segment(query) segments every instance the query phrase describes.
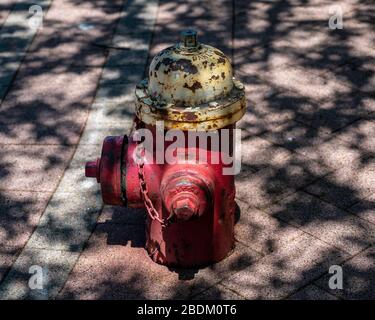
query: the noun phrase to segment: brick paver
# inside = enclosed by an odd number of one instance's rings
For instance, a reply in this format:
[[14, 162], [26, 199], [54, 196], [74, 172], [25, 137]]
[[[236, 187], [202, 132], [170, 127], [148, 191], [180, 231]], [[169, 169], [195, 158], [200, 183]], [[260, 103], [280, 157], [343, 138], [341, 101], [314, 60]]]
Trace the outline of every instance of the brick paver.
[[[7, 39], [0, 44], [0, 142], [3, 151], [0, 156], [0, 242], [5, 244], [0, 250], [0, 298], [123, 299], [174, 298], [209, 299], [339, 299], [374, 298], [374, 262], [375, 228], [374, 211], [375, 83], [375, 38], [372, 30], [375, 19], [371, 1], [361, 0], [339, 1], [344, 14], [344, 30], [328, 29], [330, 0], [248, 1], [237, 0], [201, 1], [137, 0], [102, 2], [52, 0], [42, 28], [36, 35], [21, 30], [10, 32], [23, 13], [14, 9], [17, 1], [23, 9], [22, 0], [8, 0], [0, 4], [0, 39]], [[96, 157], [100, 152], [102, 140], [107, 135], [126, 134], [131, 128], [134, 109], [133, 86], [146, 75], [147, 66], [155, 53], [177, 41], [179, 30], [192, 26], [198, 30], [200, 40], [224, 51], [233, 61], [236, 76], [245, 84], [249, 110], [238, 125], [243, 129], [242, 170], [237, 179], [236, 248], [226, 260], [206, 268], [194, 270], [172, 270], [153, 263], [144, 249], [145, 211], [103, 206], [96, 182], [83, 177], [83, 167], [86, 160]], [[28, 290], [28, 268], [32, 263], [48, 267], [48, 286], [43, 290]], [[342, 265], [344, 272], [344, 290], [330, 290], [328, 268], [334, 264]]]

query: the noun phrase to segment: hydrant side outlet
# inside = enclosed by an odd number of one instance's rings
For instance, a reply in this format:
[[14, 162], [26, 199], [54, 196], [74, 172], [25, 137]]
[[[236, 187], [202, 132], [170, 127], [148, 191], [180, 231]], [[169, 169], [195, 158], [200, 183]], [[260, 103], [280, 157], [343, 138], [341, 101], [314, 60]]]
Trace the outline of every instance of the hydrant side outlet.
[[[104, 140], [101, 158], [86, 163], [85, 173], [87, 177], [96, 178], [100, 184], [104, 203], [135, 208], [145, 208], [147, 213], [146, 232], [146, 248], [151, 258], [158, 263], [175, 267], [198, 267], [220, 261], [226, 257], [234, 245], [234, 227], [235, 195], [234, 174], [224, 174], [226, 168], [233, 164], [223, 160], [226, 149], [233, 154], [234, 144], [232, 139], [224, 141], [223, 134], [228, 131], [230, 136], [234, 136], [235, 124], [246, 113], [246, 104], [244, 86], [233, 78], [233, 71], [229, 59], [218, 49], [199, 43], [195, 30], [186, 30], [181, 35], [181, 42], [162, 51], [153, 58], [149, 70], [148, 78], [138, 84], [135, 91], [136, 99], [135, 125], [130, 136], [108, 137]], [[176, 162], [160, 161], [160, 152], [164, 161], [175, 141], [166, 138], [170, 130], [179, 131], [184, 146], [175, 151], [182, 157]], [[198, 145], [191, 147], [189, 143], [192, 132], [217, 134], [220, 144], [218, 149], [212, 141], [205, 144], [197, 138]], [[206, 162], [200, 162], [201, 150], [207, 155]], [[153, 141], [146, 149], [147, 139]], [[162, 121], [163, 129], [157, 128]], [[159, 133], [164, 141], [160, 144]], [[140, 133], [148, 132], [140, 138]]]

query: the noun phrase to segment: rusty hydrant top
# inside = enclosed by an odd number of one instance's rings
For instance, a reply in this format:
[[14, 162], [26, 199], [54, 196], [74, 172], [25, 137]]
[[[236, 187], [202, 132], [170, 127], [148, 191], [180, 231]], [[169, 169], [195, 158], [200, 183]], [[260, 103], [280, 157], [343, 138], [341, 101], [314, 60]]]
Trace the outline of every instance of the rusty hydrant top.
[[218, 49], [198, 42], [197, 33], [191, 29], [182, 32], [180, 42], [163, 50], [154, 57], [149, 68], [148, 79], [143, 80], [136, 88], [136, 114], [144, 123], [153, 124], [158, 120], [164, 120], [166, 128], [176, 128], [184, 130], [215, 130], [236, 122], [243, 116], [246, 107], [244, 90], [244, 86], [238, 81], [233, 78], [232, 66], [228, 58]]
[[232, 68], [229, 60], [221, 51], [210, 46], [198, 43], [195, 31], [186, 31], [182, 33], [182, 41], [176, 45], [164, 50], [154, 57], [149, 68], [149, 92], [153, 97], [161, 99], [168, 103], [174, 103], [187, 106], [194, 106], [202, 103], [211, 101], [216, 98], [229, 93], [233, 87], [233, 77]]

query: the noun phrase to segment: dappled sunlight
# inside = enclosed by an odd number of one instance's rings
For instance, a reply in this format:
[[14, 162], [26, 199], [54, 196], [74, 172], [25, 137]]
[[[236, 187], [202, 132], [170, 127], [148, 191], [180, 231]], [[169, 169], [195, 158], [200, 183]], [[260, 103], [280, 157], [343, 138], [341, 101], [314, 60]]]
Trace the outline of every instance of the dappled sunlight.
[[[0, 4], [0, 33], [8, 40], [0, 44], [0, 172], [0, 242], [6, 244], [0, 251], [0, 284], [9, 286], [7, 275], [12, 274], [18, 282], [27, 277], [26, 263], [39, 257], [34, 251], [29, 251], [10, 269], [21, 250], [29, 240], [55, 245], [70, 264], [62, 266], [57, 254], [51, 257], [52, 294], [60, 299], [203, 299], [208, 297], [214, 299], [278, 299], [319, 295], [323, 298], [374, 298], [375, 186], [375, 40], [374, 31], [375, 11], [372, 1], [358, 0], [341, 3], [344, 14], [344, 29], [331, 30], [328, 26], [330, 2], [317, 0], [246, 1], [234, 0], [204, 1], [159, 1], [159, 7], [153, 1], [53, 0], [43, 23], [23, 58], [21, 50], [27, 47], [28, 40], [20, 36], [25, 26], [3, 27], [8, 14], [14, 6], [12, 0]], [[180, 31], [187, 28], [197, 29], [199, 41], [222, 50], [232, 61], [236, 77], [245, 84], [249, 110], [237, 126], [242, 129], [242, 171], [236, 178], [237, 198], [236, 247], [228, 258], [213, 266], [188, 270], [169, 269], [153, 263], [144, 249], [145, 213], [142, 209], [104, 207], [99, 216], [98, 188], [83, 179], [83, 158], [101, 143], [98, 134], [127, 134], [134, 116], [134, 88], [147, 74], [147, 67], [155, 54], [178, 41]], [[329, 290], [327, 269], [334, 264], [342, 265], [346, 274], [344, 288], [341, 292]], [[86, 198], [72, 190], [72, 182], [88, 191]], [[76, 204], [84, 209], [75, 213]], [[54, 193], [59, 186], [62, 192]]]

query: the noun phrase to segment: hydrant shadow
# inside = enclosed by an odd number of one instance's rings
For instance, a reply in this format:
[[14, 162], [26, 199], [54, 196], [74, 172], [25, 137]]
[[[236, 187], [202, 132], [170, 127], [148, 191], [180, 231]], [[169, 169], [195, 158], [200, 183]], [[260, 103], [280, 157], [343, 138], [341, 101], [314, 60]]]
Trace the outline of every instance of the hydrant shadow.
[[[105, 242], [109, 245], [114, 245], [129, 246], [133, 248], [144, 248], [146, 243], [146, 235], [145, 231], [147, 215], [143, 209], [134, 209], [122, 207], [105, 207], [105, 213], [98, 222], [97, 229], [100, 233], [106, 234], [107, 241]], [[169, 271], [176, 273], [178, 275], [178, 279], [184, 281], [193, 280], [200, 270], [210, 268], [213, 264], [192, 268], [185, 268], [167, 267]], [[235, 225], [239, 221], [241, 214], [241, 210], [236, 202], [234, 221]]]
[[238, 204], [237, 203], [236, 201], [235, 204], [235, 209], [234, 218], [234, 222], [235, 226], [239, 221], [241, 216], [241, 210]]
[[177, 274], [178, 276], [178, 280], [186, 281], [194, 279], [196, 274], [198, 273], [200, 269], [204, 268], [205, 267], [199, 268], [184, 269], [174, 268], [168, 267], [168, 270]]
[[146, 243], [145, 232], [145, 223], [146, 215], [143, 209], [133, 209], [122, 207], [106, 207], [107, 212], [103, 222], [98, 221], [98, 229], [107, 234], [107, 245], [117, 245], [128, 246], [135, 248], [144, 248]]

